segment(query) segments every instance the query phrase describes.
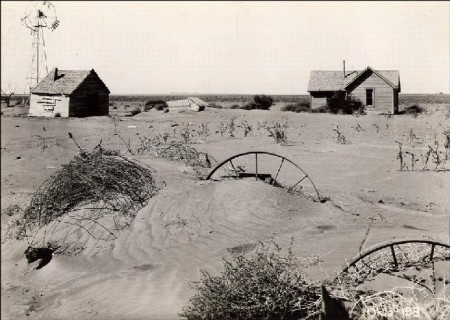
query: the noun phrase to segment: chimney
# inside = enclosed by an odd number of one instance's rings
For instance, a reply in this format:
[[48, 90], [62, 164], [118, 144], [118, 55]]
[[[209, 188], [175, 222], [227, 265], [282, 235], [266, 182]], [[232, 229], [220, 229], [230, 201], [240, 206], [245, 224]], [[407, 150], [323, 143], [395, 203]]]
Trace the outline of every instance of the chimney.
[[55, 82], [58, 78], [58, 68], [56, 68], [54, 69], [54, 73], [53, 78]]
[[343, 60], [343, 78], [344, 80], [346, 76], [345, 71], [345, 60]]

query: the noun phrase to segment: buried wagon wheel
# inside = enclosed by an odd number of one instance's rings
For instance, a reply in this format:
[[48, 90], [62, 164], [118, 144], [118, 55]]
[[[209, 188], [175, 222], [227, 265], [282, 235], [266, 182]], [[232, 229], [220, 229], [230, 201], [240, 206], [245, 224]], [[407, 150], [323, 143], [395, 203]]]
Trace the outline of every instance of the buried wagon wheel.
[[317, 189], [314, 183], [306, 172], [299, 166], [290, 160], [278, 154], [262, 151], [251, 151], [240, 153], [228, 158], [217, 165], [209, 174], [205, 180], [219, 180], [229, 178], [241, 179], [246, 178], [255, 178], [255, 180], [261, 180], [274, 186], [286, 188], [288, 192], [299, 192], [303, 194], [312, 194], [312, 197], [319, 201], [324, 202]]
[[[435, 274], [438, 263], [446, 263], [443, 261], [450, 261], [450, 245], [436, 241], [412, 239], [410, 240], [391, 241], [377, 245], [362, 252], [357, 256], [351, 260], [337, 277], [332, 280], [332, 285], [338, 285], [344, 283], [349, 287], [357, 288], [358, 286], [366, 284], [372, 281], [380, 275], [387, 275], [406, 280], [419, 286], [424, 288], [433, 293], [432, 287], [436, 292], [436, 281], [444, 281], [448, 285], [448, 276], [440, 277]], [[444, 270], [448, 270], [448, 266], [444, 266]]]

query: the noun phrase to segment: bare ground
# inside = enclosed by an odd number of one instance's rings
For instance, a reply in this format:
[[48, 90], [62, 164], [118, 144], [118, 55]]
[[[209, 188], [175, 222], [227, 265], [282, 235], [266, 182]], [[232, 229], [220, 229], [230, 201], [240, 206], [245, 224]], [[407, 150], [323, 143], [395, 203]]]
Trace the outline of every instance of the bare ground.
[[[117, 132], [136, 149], [140, 138], [166, 132], [179, 140], [178, 129], [189, 123], [196, 129], [202, 123], [208, 123], [211, 135], [204, 141], [194, 134], [193, 146], [220, 161], [240, 152], [260, 150], [277, 153], [297, 163], [308, 173], [321, 193], [330, 197], [327, 203], [317, 203], [255, 180], [200, 181], [184, 164], [154, 157], [150, 155], [130, 156], [147, 164], [156, 170], [155, 179], [167, 185], [138, 214], [131, 229], [122, 232], [117, 240], [108, 243], [83, 236], [78, 244], [85, 249], [76, 255], [56, 255], [44, 269], [34, 270], [36, 264], [28, 265], [23, 255], [28, 243], [2, 237], [2, 319], [175, 319], [192, 294], [189, 282], [199, 280], [201, 268], [213, 273], [221, 271], [221, 257], [234, 252], [251, 251], [259, 241], [273, 240], [284, 248], [294, 236], [294, 251], [300, 256], [319, 256], [320, 263], [307, 268], [307, 272], [316, 279], [325, 279], [357, 253], [371, 220], [372, 224], [364, 248], [385, 240], [405, 238], [430, 238], [449, 243], [450, 171], [422, 171], [423, 157], [416, 165], [416, 171], [399, 171], [398, 148], [396, 141], [403, 142], [405, 149], [424, 154], [436, 136], [442, 145], [442, 133], [448, 126], [448, 105], [429, 105], [427, 114], [414, 118], [408, 115], [389, 117], [372, 113], [361, 117], [319, 114], [299, 114], [276, 111], [209, 110], [199, 113], [159, 112], [151, 111], [117, 121]], [[126, 151], [125, 145], [115, 133], [112, 118], [98, 117], [82, 119], [33, 119], [2, 116], [2, 189], [2, 236], [11, 218], [3, 210], [14, 204], [25, 207], [35, 189], [62, 165], [70, 161], [79, 150], [68, 137], [69, 131], [85, 149], [91, 150], [101, 139], [104, 147]], [[257, 129], [257, 121], [282, 122], [286, 119], [289, 125], [287, 146], [276, 144], [266, 131]], [[234, 117], [237, 125], [245, 118], [254, 128], [245, 139], [242, 128], [237, 128], [234, 138], [219, 135], [220, 122], [228, 122]], [[349, 143], [338, 144], [334, 130], [337, 124]]]

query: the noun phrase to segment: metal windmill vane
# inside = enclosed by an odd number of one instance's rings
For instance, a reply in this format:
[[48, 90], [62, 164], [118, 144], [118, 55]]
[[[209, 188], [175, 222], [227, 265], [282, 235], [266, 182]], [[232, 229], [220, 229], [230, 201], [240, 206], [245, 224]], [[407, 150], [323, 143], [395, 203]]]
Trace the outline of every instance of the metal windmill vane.
[[42, 1], [40, 2], [32, 2], [28, 7], [23, 18], [21, 20], [22, 24], [31, 30], [32, 39], [32, 49], [30, 66], [27, 77], [27, 86], [30, 90], [40, 82], [40, 80], [48, 74], [47, 56], [45, 49], [44, 28], [53, 31], [59, 26], [60, 21], [57, 19], [55, 7], [50, 1]]

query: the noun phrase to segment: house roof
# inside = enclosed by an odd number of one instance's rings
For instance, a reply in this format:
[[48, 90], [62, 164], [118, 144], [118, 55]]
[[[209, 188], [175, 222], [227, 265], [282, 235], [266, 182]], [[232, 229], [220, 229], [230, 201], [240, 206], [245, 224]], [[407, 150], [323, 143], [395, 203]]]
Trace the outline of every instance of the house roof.
[[357, 79], [368, 71], [372, 71], [390, 86], [396, 89], [400, 89], [400, 79], [398, 70], [375, 70], [368, 66], [366, 69], [357, 71], [346, 71], [346, 75], [344, 79], [343, 75], [343, 71], [311, 71], [308, 87], [308, 92], [315, 91], [345, 91], [345, 89]]
[[[32, 89], [31, 93], [56, 94], [64, 94], [69, 95], [73, 93], [83, 82], [91, 73], [94, 73], [98, 78], [101, 82], [101, 80], [93, 69], [91, 70], [59, 70], [55, 68], [50, 71], [50, 72], [37, 86]], [[102, 83], [109, 92], [109, 90], [103, 82]], [[56, 77], [54, 76], [56, 71]]]

